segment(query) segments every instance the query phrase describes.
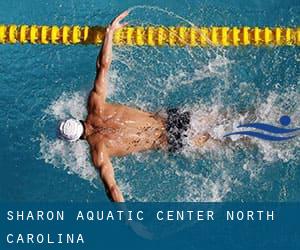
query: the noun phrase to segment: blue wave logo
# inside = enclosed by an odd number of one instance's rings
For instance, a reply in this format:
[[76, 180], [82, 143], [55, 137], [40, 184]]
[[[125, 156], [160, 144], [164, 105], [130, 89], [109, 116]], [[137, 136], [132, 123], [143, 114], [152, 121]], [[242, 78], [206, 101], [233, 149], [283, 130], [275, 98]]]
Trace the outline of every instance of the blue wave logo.
[[[236, 128], [251, 128], [257, 130], [261, 130], [261, 132], [258, 131], [244, 131], [232, 132], [224, 135], [224, 137], [228, 137], [234, 135], [244, 135], [257, 138], [260, 139], [270, 141], [284, 141], [292, 139], [296, 137], [297, 133], [296, 132], [300, 131], [300, 128], [283, 128], [289, 126], [291, 123], [291, 118], [288, 116], [282, 116], [279, 121], [280, 123], [283, 127], [277, 127], [269, 124], [263, 123], [250, 123], [241, 125]], [[262, 132], [267, 132], [268, 133], [262, 133]]]

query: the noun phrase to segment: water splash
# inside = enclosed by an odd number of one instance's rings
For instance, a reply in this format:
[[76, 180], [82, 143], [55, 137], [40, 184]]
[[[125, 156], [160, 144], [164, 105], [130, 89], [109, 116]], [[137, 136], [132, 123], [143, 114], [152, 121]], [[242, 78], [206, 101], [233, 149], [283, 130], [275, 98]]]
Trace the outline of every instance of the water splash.
[[[261, 153], [255, 153], [252, 148], [236, 139], [236, 144], [224, 144], [223, 134], [237, 124], [250, 118], [249, 113], [243, 114], [232, 111], [228, 115], [223, 112], [223, 105], [219, 103], [211, 105], [200, 103], [192, 107], [185, 107], [184, 109], [192, 111], [192, 119], [191, 128], [183, 153], [187, 157], [179, 161], [169, 156], [165, 153], [140, 153], [127, 157], [113, 160], [114, 167], [119, 184], [127, 200], [149, 201], [166, 200], [189, 201], [219, 201], [227, 199], [227, 195], [233, 192], [233, 186], [238, 185], [242, 186], [238, 176], [232, 172], [237, 171], [236, 160], [238, 150], [242, 149], [246, 154], [246, 158], [238, 163], [243, 167], [237, 167], [241, 176], [248, 172], [252, 180], [257, 180], [267, 162], [274, 162], [281, 160], [286, 162], [291, 160], [296, 162], [300, 160], [297, 150], [300, 146], [300, 139], [290, 144], [273, 144], [253, 139], [250, 143], [256, 146]], [[98, 178], [89, 158], [89, 149], [85, 142], [70, 144], [57, 139], [52, 140], [42, 135], [40, 141], [41, 157], [45, 162], [64, 169], [70, 173], [74, 173], [93, 184]], [[78, 114], [86, 107], [78, 92], [71, 95], [65, 94], [60, 98], [52, 103], [46, 112], [56, 118], [63, 118], [70, 114]], [[266, 103], [258, 104], [255, 115], [256, 119], [269, 117], [260, 116], [267, 104], [272, 106], [272, 113], [276, 114], [280, 110], [280, 106], [275, 106], [276, 100], [281, 96], [270, 94]], [[191, 142], [195, 135], [208, 131], [216, 141], [209, 141], [205, 146], [199, 149]], [[178, 189], [174, 196], [166, 197], [159, 189], [174, 191], [174, 182]], [[154, 181], [159, 181], [160, 179], [169, 180], [155, 188], [150, 184]], [[213, 167], [206, 173], [198, 170], [200, 166]], [[260, 162], [250, 160], [256, 155], [262, 154], [262, 158]], [[292, 116], [297, 115], [300, 111], [298, 107]], [[295, 95], [296, 101], [300, 101], [300, 95]], [[277, 119], [274, 114], [271, 119]], [[147, 181], [142, 177], [146, 175]], [[183, 166], [189, 166], [188, 170]], [[202, 162], [199, 166], [199, 159]], [[160, 162], [164, 162], [163, 167]]]
[[[280, 167], [281, 162], [288, 162], [293, 170], [300, 160], [299, 151], [300, 143], [299, 138], [292, 143], [274, 144], [254, 139], [247, 142], [240, 141], [241, 136], [234, 136], [230, 143], [225, 142], [223, 136], [239, 125], [248, 122], [267, 121], [274, 124], [283, 113], [288, 113], [299, 128], [300, 120], [300, 94], [298, 88], [299, 82], [293, 82], [288, 79], [284, 82], [278, 82], [273, 73], [284, 64], [284, 58], [291, 58], [289, 51], [279, 51], [280, 57], [275, 55], [277, 61], [272, 63], [273, 57], [255, 51], [214, 49], [166, 48], [126, 47], [114, 49], [114, 56], [109, 82], [109, 101], [122, 103], [155, 112], [162, 111], [168, 107], [181, 107], [192, 112], [192, 123], [183, 153], [174, 157], [162, 152], [150, 152], [134, 154], [127, 157], [112, 159], [117, 180], [127, 200], [136, 201], [215, 201], [238, 200], [262, 200], [271, 199], [261, 194], [270, 189], [272, 180], [265, 177], [266, 168], [274, 165]], [[47, 134], [40, 137], [40, 158], [51, 165], [63, 169], [93, 183], [98, 179], [89, 157], [89, 151], [86, 142], [80, 142], [71, 146]], [[83, 119], [86, 114], [86, 100], [88, 89], [85, 93], [73, 92], [66, 93], [52, 102], [45, 111], [44, 127], [53, 127], [58, 120], [71, 116]], [[212, 139], [203, 148], [196, 148], [192, 141], [195, 136], [208, 131]], [[264, 86], [254, 81], [261, 74], [265, 77]], [[186, 21], [180, 17], [170, 14], [174, 19]], [[285, 189], [286, 198], [290, 189]], [[294, 76], [293, 69], [288, 68]], [[166, 13], [159, 9], [159, 13]]]

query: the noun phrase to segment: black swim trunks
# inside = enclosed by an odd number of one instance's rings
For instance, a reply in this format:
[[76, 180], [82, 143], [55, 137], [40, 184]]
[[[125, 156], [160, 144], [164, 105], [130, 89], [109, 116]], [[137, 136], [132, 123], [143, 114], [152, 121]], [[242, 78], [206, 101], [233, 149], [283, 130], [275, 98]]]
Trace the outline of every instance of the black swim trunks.
[[168, 115], [166, 129], [167, 127], [168, 136], [169, 152], [174, 152], [178, 151], [183, 148], [183, 140], [185, 136], [186, 138], [186, 132], [190, 127], [190, 123], [191, 117], [190, 112], [180, 112], [178, 108], [175, 108], [167, 110]]

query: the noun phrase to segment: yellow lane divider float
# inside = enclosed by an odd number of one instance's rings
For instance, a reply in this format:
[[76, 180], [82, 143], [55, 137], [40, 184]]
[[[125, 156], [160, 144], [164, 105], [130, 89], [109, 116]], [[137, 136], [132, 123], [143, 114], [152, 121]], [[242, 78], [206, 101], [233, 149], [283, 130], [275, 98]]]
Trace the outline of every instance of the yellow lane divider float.
[[[272, 28], [266, 27], [261, 28], [257, 27], [178, 27], [149, 26], [151, 27], [127, 27], [115, 32], [114, 39], [115, 45], [156, 46], [162, 46], [166, 45], [173, 46], [189, 46], [193, 47], [198, 46], [243, 46], [247, 45], [260, 46], [300, 46], [300, 27], [276, 27]], [[64, 26], [60, 27], [56, 26], [16, 25], [0, 25], [0, 44], [12, 44], [19, 43], [23, 44], [27, 43], [36, 44], [62, 44], [66, 45], [85, 44], [99, 44], [103, 42], [105, 31], [105, 27], [71, 26]]]

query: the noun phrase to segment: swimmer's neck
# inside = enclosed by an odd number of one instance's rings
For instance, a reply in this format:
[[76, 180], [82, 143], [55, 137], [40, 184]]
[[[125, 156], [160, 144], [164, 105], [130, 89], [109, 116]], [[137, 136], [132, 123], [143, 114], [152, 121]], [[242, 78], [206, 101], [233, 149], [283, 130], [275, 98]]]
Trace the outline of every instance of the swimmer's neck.
[[[86, 121], [81, 121], [84, 127], [84, 131], [82, 137], [82, 139], [86, 140], [89, 136], [95, 133], [95, 129], [94, 128], [91, 124]], [[99, 128], [98, 131], [99, 133]]]
[[89, 137], [96, 134], [99, 135], [107, 135], [113, 133], [115, 133], [116, 130], [112, 128], [99, 126], [96, 127], [89, 123], [90, 122], [85, 121], [81, 121], [84, 127], [84, 131], [82, 137], [81, 135], [81, 139], [85, 140]]

